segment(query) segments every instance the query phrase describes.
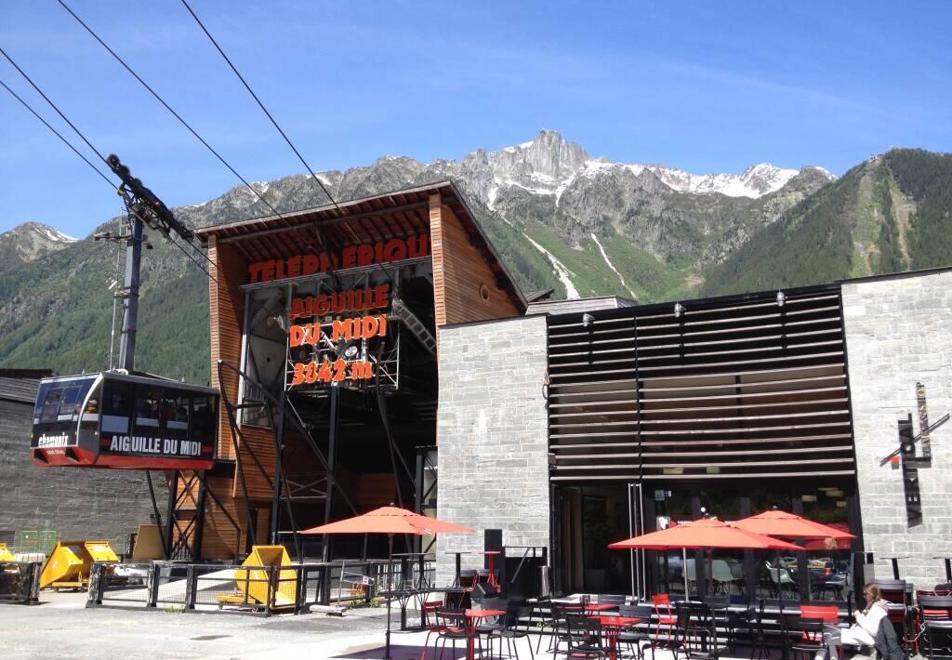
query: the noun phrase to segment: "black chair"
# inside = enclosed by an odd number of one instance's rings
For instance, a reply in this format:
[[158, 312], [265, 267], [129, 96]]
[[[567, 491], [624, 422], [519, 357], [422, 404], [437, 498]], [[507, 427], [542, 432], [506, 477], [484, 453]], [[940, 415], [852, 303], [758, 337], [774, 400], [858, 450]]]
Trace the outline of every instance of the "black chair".
[[873, 584], [879, 588], [883, 599], [889, 602], [887, 610], [889, 619], [895, 629], [897, 636], [902, 644], [907, 645], [914, 636], [909, 634], [912, 628], [911, 621], [913, 613], [912, 604], [910, 600], [911, 594], [905, 580], [876, 580]]
[[584, 616], [580, 614], [571, 613], [566, 615], [567, 633], [567, 650], [565, 656], [567, 660], [598, 658], [609, 658], [609, 649], [604, 643], [602, 627], [598, 620]]
[[[500, 656], [501, 654], [501, 633], [506, 629], [506, 615], [481, 619], [475, 628], [480, 648], [482, 647], [482, 636], [486, 637], [487, 645], [491, 654], [494, 639], [500, 639]], [[484, 598], [481, 603], [481, 608], [485, 610], [499, 610], [508, 613], [509, 603], [507, 599], [495, 597], [493, 598]]]
[[717, 635], [715, 620], [711, 608], [704, 603], [690, 602], [676, 603], [678, 612], [679, 628], [682, 628], [680, 636], [681, 644], [680, 648], [689, 660], [717, 660], [721, 653], [727, 649], [720, 645]]
[[819, 654], [824, 654], [827, 648], [824, 638], [825, 627], [822, 619], [814, 619], [802, 618], [798, 615], [787, 614], [782, 617], [783, 638], [786, 642], [788, 650], [792, 652], [794, 660], [802, 659], [811, 660]]
[[765, 601], [761, 600], [758, 608], [749, 609], [748, 628], [750, 637], [751, 651], [751, 660], [767, 660], [770, 654], [764, 624]]
[[500, 656], [502, 651], [502, 640], [506, 641], [508, 653], [510, 657], [514, 654], [517, 659], [519, 658], [517, 641], [521, 639], [527, 639], [531, 659], [535, 660], [528, 629], [521, 629], [521, 622], [529, 618], [532, 610], [525, 602], [510, 600], [507, 607], [502, 629], [497, 632], [497, 636], [500, 641]]
[[540, 651], [542, 638], [541, 633], [547, 629], [551, 632], [550, 641], [547, 650], [552, 652], [554, 655], [558, 655], [560, 644], [568, 641], [567, 621], [566, 618], [568, 614], [582, 614], [582, 608], [581, 604], [568, 604], [554, 603], [550, 601], [549, 608], [549, 617], [544, 620], [540, 630], [540, 637], [537, 644], [536, 652]]
[[924, 635], [925, 643], [922, 649], [923, 655], [930, 660], [952, 660], [952, 621], [926, 620], [924, 628]]
[[[709, 597], [704, 602], [711, 608], [716, 626], [722, 626], [725, 631], [727, 646], [732, 652], [736, 650], [736, 638], [737, 628], [748, 626], [749, 616], [749, 601], [747, 595], [733, 596], [726, 593]], [[742, 605], [744, 611], [731, 611], [731, 606]]]
[[651, 621], [654, 610], [653, 606], [649, 604], [641, 604], [637, 605], [619, 605], [619, 615], [623, 617], [632, 617], [642, 619], [645, 627], [639, 631], [638, 624], [621, 631], [618, 636], [618, 646], [625, 645], [635, 658], [644, 659], [644, 648], [649, 647], [653, 649], [652, 641], [649, 633]]

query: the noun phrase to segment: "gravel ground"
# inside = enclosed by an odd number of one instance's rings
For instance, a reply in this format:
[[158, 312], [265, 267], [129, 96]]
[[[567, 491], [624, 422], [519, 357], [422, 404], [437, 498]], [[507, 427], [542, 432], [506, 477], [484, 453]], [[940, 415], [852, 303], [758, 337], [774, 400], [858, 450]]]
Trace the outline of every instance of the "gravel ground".
[[[184, 612], [158, 609], [85, 608], [85, 593], [42, 592], [42, 604], [35, 606], [0, 605], [0, 657], [60, 659], [85, 658], [159, 659], [216, 658], [304, 658], [319, 660], [334, 658], [379, 658], [384, 640], [385, 609], [354, 609], [341, 616], [323, 614], [260, 616], [223, 613]], [[394, 658], [418, 657], [423, 638], [421, 634], [393, 633], [393, 643], [402, 650]], [[395, 613], [394, 626], [399, 623]]]

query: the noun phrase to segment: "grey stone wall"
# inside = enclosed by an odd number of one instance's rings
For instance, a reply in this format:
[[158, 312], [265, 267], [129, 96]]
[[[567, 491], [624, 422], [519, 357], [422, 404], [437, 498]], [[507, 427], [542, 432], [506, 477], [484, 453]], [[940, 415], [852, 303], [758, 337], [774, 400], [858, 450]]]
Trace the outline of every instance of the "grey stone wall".
[[952, 271], [847, 283], [842, 290], [862, 522], [866, 550], [874, 553], [874, 576], [889, 579], [893, 575], [887, 557], [898, 556], [901, 577], [914, 581], [918, 588], [929, 588], [945, 580], [941, 557], [952, 556], [952, 421], [932, 434], [933, 466], [919, 471], [924, 523], [908, 528], [901, 470], [879, 466], [879, 460], [898, 447], [897, 421], [912, 412], [914, 432], [919, 432], [915, 387], [918, 380], [926, 386], [930, 421], [934, 422], [952, 408]]
[[[127, 552], [129, 534], [136, 531], [139, 523], [149, 522], [152, 511], [144, 471], [104, 470], [61, 467], [45, 468], [34, 466], [30, 458], [29, 444], [32, 418], [32, 405], [0, 400], [0, 530], [16, 531], [29, 530], [55, 530], [61, 540], [108, 539], [117, 553]], [[160, 509], [164, 519], [167, 502], [163, 476], [160, 472], [153, 475]]]
[[[547, 339], [545, 315], [443, 328], [439, 333], [439, 364], [440, 384], [437, 428], [438, 454], [438, 518], [475, 528], [474, 535], [439, 535], [437, 546], [437, 582], [448, 584], [454, 576], [454, 558], [444, 553], [451, 551], [477, 551], [483, 549], [483, 530], [489, 528], [503, 529], [503, 544], [549, 546], [548, 432], [543, 386], [547, 370]], [[463, 555], [463, 568], [476, 568], [484, 565], [479, 555]]]

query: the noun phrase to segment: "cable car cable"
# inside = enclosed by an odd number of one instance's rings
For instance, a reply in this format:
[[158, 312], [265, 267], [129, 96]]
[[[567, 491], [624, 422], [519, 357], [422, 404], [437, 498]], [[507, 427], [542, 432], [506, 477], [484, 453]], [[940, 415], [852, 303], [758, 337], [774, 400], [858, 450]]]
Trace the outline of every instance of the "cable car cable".
[[5, 89], [31, 113], [37, 119], [41, 122], [70, 149], [101, 177], [108, 184], [113, 191], [117, 185], [112, 181], [92, 162], [84, 155], [80, 151], [49, 123], [33, 108], [4, 82], [0, 79], [0, 85]]
[[162, 105], [233, 174], [277, 217], [284, 217], [243, 177], [180, 115], [140, 76], [77, 15], [63, 0], [56, 0], [60, 5], [136, 79]]
[[[70, 142], [41, 116], [21, 97], [2, 81], [0, 81], [1, 85], [18, 101], [25, 107], [104, 180], [114, 192], [117, 188], [116, 184], [111, 180]], [[39, 87], [21, 67], [0, 46], [0, 52], [59, 115], [83, 141], [103, 162], [109, 164], [102, 154], [90, 141]], [[178, 244], [172, 241], [187, 257], [193, 261], [210, 277], [217, 283], [219, 283], [217, 279]], [[220, 269], [207, 255], [189, 242], [188, 245], [205, 259], [209, 263]]]
[[0, 53], [21, 75], [46, 101], [72, 129], [101, 160], [105, 163], [107, 162], [105, 158], [66, 116], [59, 108], [39, 87], [32, 79], [12, 58], [1, 46]]
[[180, 0], [183, 5], [223, 58], [242, 84], [271, 122], [291, 149], [337, 210], [341, 211], [339, 206], [325, 185], [317, 176], [301, 154], [248, 83], [206, 27], [193, 10], [186, 0]]

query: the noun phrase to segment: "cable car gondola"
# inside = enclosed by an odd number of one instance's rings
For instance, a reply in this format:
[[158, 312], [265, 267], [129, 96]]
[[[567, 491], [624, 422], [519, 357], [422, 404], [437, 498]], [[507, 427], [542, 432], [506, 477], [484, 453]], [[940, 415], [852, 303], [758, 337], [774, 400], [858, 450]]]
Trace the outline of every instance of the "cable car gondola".
[[35, 465], [137, 469], [173, 469], [200, 470], [213, 468], [217, 440], [219, 395], [217, 390], [153, 376], [104, 371], [85, 375], [41, 379], [34, 410], [31, 443], [32, 460]]

